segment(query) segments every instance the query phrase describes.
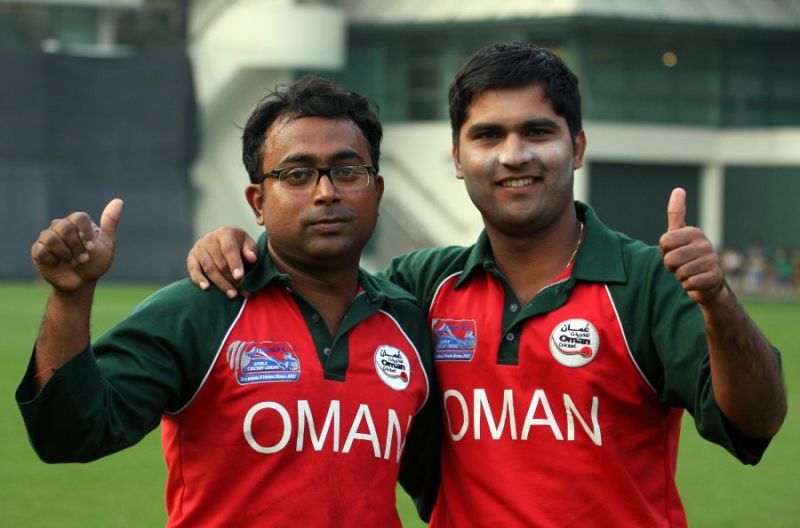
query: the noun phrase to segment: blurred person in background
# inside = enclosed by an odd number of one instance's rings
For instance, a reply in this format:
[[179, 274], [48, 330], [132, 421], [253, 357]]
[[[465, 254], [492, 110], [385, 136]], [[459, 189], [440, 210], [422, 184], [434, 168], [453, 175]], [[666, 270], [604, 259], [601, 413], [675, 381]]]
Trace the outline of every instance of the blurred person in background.
[[765, 249], [759, 241], [754, 241], [746, 248], [745, 269], [744, 288], [747, 293], [757, 295], [762, 295], [765, 291], [765, 287], [769, 270], [769, 261], [767, 258]]
[[790, 247], [786, 247], [776, 250], [774, 257], [774, 263], [776, 287], [776, 293], [780, 295], [790, 295], [793, 291], [793, 284], [795, 272], [793, 255]]
[[741, 252], [736, 248], [729, 247], [722, 250], [720, 254], [720, 262], [727, 281], [734, 291], [738, 291], [742, 286], [742, 277], [744, 269], [744, 258]]

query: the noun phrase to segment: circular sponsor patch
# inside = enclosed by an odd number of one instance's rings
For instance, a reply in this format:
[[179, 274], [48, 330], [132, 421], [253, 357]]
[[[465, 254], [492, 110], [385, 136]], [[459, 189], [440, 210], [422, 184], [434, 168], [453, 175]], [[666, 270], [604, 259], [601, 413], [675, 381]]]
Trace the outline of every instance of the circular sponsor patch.
[[381, 345], [376, 349], [374, 358], [376, 370], [380, 379], [391, 388], [395, 390], [403, 390], [407, 388], [410, 380], [410, 364], [408, 359], [404, 353], [397, 348], [387, 345]]
[[594, 326], [585, 319], [571, 319], [558, 324], [553, 330], [550, 337], [549, 346], [552, 356], [561, 364], [568, 367], [580, 367], [586, 365], [596, 357], [599, 346], [599, 336]]

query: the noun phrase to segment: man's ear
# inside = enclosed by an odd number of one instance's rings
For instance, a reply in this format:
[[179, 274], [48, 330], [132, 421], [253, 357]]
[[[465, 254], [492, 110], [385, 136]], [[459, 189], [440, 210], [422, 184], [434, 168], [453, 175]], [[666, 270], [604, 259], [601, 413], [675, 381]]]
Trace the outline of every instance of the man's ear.
[[459, 159], [459, 148], [458, 143], [454, 142], [452, 145], [452, 156], [454, 164], [456, 171], [456, 178], [464, 180], [464, 178]]
[[577, 169], [583, 167], [584, 156], [587, 144], [587, 140], [585, 132], [582, 129], [576, 136], [573, 142], [574, 146], [573, 159], [573, 169]]
[[382, 176], [377, 173], [374, 178], [375, 184], [376, 193], [377, 193], [378, 204], [380, 203], [384, 190], [384, 180]]
[[264, 197], [263, 192], [263, 184], [251, 184], [246, 187], [245, 192], [246, 200], [255, 214], [256, 222], [260, 225], [264, 225], [264, 219], [262, 214]]

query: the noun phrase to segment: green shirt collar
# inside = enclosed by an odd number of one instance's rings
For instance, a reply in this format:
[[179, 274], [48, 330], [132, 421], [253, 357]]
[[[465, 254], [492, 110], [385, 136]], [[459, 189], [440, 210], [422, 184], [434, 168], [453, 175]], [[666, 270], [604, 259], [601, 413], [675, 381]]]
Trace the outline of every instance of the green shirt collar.
[[[257, 241], [259, 249], [257, 262], [248, 268], [242, 280], [243, 289], [253, 292], [258, 291], [264, 288], [273, 281], [277, 281], [281, 284], [287, 286], [292, 285], [289, 276], [279, 271], [270, 257], [267, 250], [267, 234], [263, 233]], [[359, 273], [359, 284], [373, 305], [380, 306], [388, 299], [395, 300], [403, 298], [407, 299], [411, 298], [409, 294], [397, 288], [386, 288], [382, 282], [371, 274], [360, 268]]]
[[[601, 222], [591, 207], [576, 200], [575, 205], [577, 217], [584, 222], [584, 239], [577, 253], [573, 273], [573, 278], [581, 280], [596, 282], [627, 282], [622, 257], [622, 251], [619, 235], [613, 232]], [[477, 241], [472, 247], [464, 267], [464, 271], [456, 284], [456, 288], [462, 287], [477, 270], [486, 271], [493, 271], [497, 269], [494, 261], [490, 242], [485, 230], [480, 233]]]
[[592, 208], [584, 203], [576, 201], [575, 205], [578, 218], [584, 222], [584, 239], [578, 251], [573, 272], [573, 277], [580, 280], [609, 283], [623, 283], [628, 281], [624, 267], [621, 239], [619, 234], [611, 230], [601, 222]]

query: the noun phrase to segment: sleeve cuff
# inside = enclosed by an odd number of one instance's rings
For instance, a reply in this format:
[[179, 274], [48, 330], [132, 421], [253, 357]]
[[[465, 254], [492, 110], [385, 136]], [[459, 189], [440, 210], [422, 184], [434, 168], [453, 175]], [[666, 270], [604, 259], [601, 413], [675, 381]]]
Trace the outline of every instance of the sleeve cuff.
[[84, 372], [88, 369], [90, 369], [93, 362], [93, 355], [91, 351], [91, 347], [87, 346], [76, 356], [54, 371], [53, 375], [37, 394], [33, 377], [37, 374], [34, 370], [34, 363], [35, 347], [34, 347], [25, 372], [21, 381], [15, 393], [15, 398], [17, 403], [20, 407], [34, 404], [50, 391], [54, 385], [62, 383], [64, 378], [74, 372]]

